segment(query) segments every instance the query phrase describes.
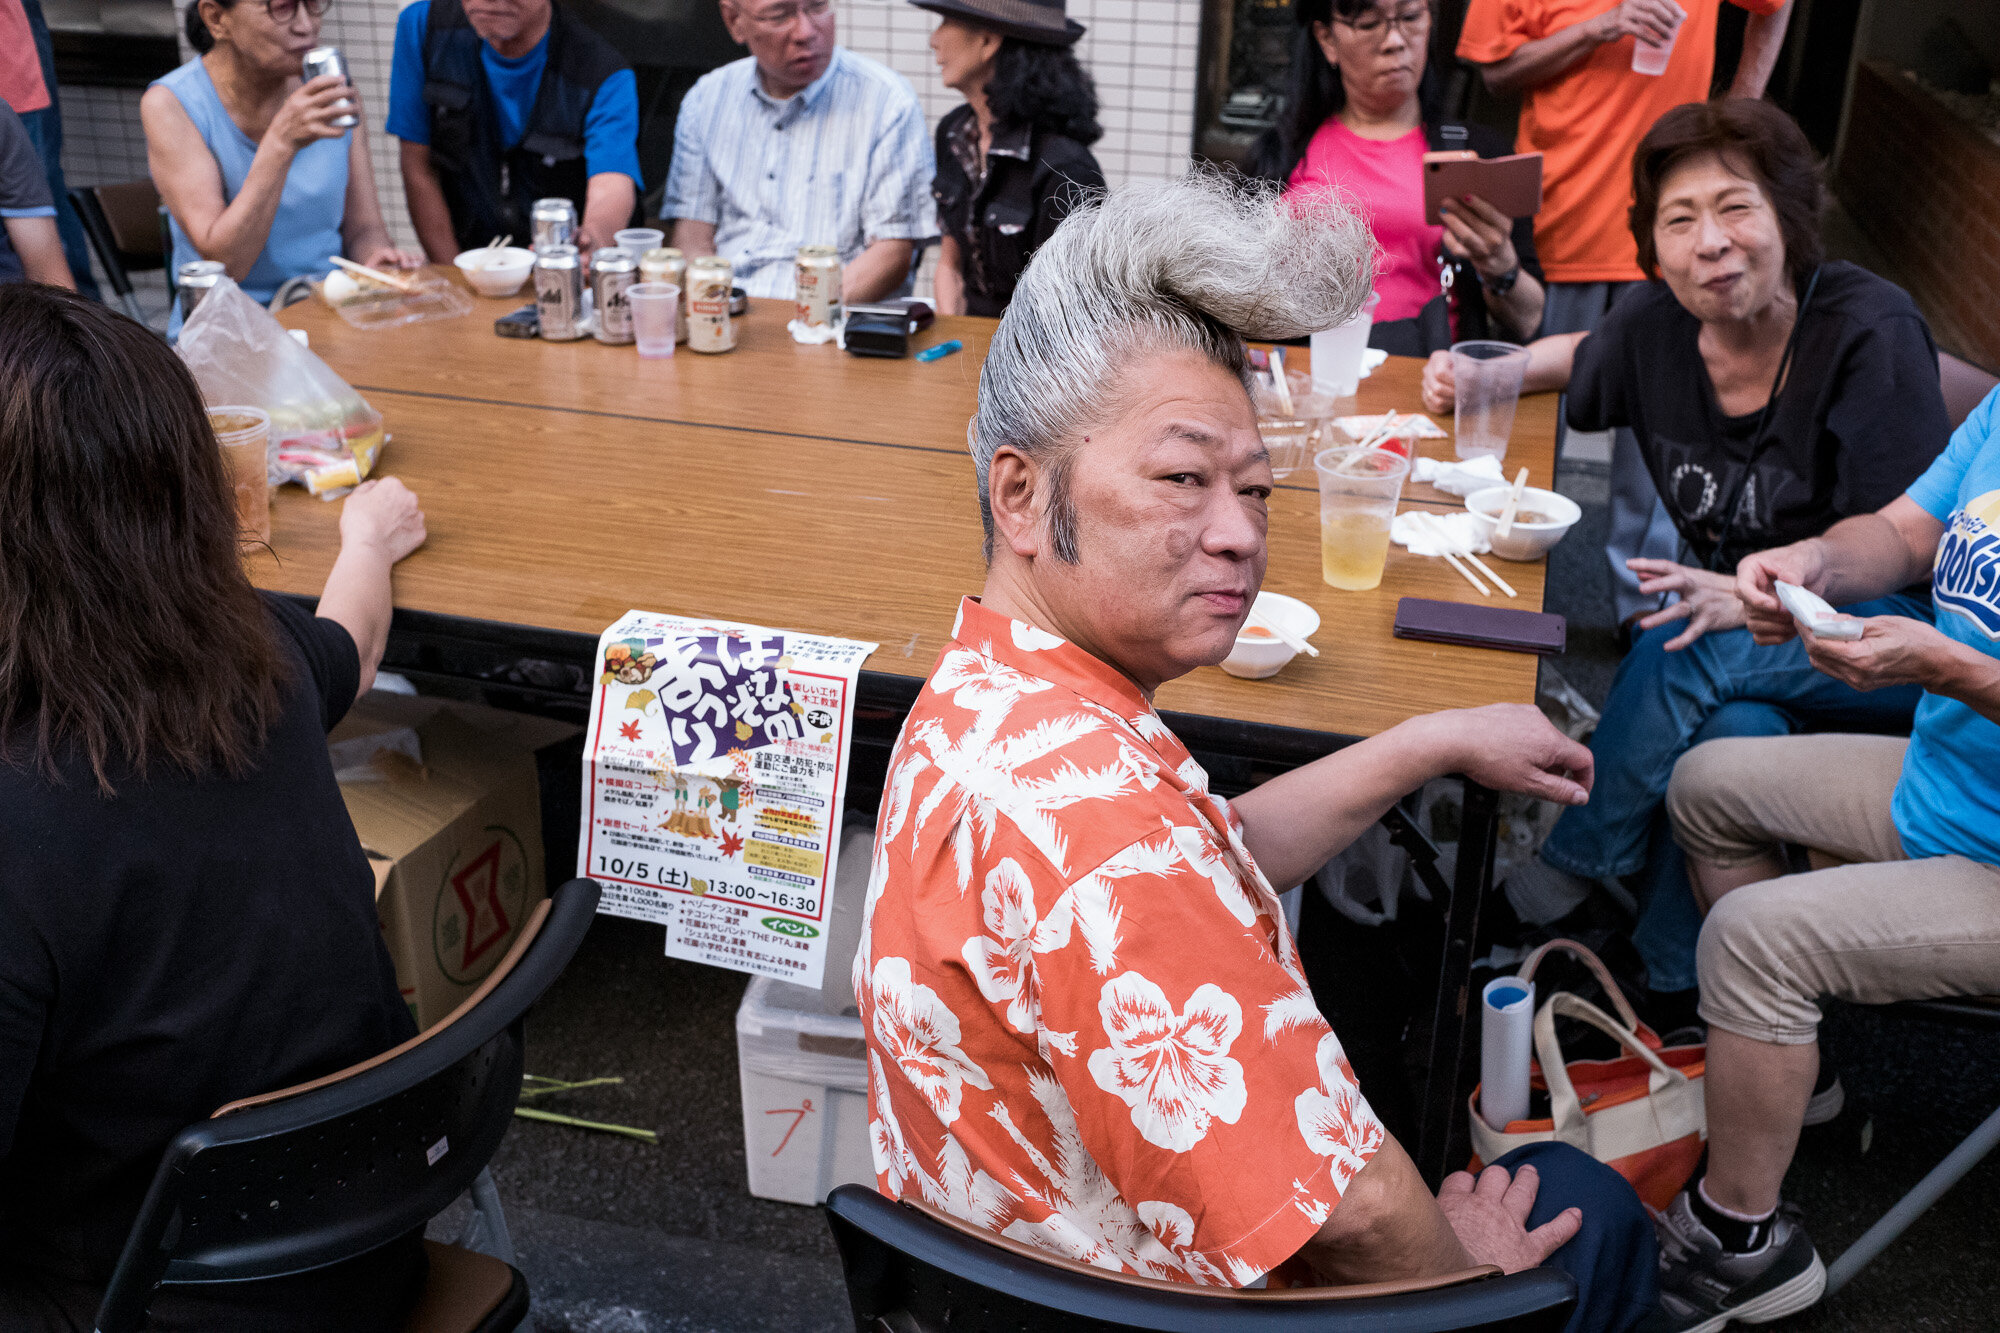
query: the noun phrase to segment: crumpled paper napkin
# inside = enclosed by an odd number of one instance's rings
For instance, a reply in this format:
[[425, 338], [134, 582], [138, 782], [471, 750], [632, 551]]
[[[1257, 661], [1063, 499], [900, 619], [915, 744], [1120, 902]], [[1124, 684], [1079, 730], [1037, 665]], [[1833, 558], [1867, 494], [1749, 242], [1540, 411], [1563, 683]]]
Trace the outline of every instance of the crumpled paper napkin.
[[[1477, 555], [1492, 550], [1471, 513], [1461, 511], [1447, 514], [1430, 513], [1429, 517], [1434, 523], [1442, 525], [1456, 543], [1452, 554], [1460, 554], [1469, 549]], [[1420, 511], [1406, 511], [1395, 516], [1390, 527], [1391, 540], [1407, 548], [1413, 555], [1438, 556], [1444, 553], [1426, 530], [1429, 525], [1420, 525], [1414, 515]]]
[[1469, 460], [1449, 460], [1419, 457], [1413, 465], [1411, 478], [1414, 482], [1428, 484], [1454, 495], [1465, 497], [1475, 491], [1495, 485], [1505, 485], [1508, 480], [1497, 457], [1493, 455], [1481, 455]]

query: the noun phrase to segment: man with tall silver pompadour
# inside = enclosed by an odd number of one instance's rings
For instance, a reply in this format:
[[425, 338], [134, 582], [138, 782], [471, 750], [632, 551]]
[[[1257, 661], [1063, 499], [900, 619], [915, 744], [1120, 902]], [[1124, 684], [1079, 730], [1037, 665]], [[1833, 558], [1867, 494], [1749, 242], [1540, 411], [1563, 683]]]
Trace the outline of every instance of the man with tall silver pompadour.
[[899, 738], [886, 785], [855, 982], [869, 1041], [871, 1132], [879, 1187], [889, 1196], [919, 1198], [1006, 1236], [1103, 1267], [1194, 1283], [1242, 1287], [1277, 1269], [1311, 1284], [1432, 1276], [1491, 1262], [1511, 1270], [1554, 1261], [1577, 1275], [1583, 1294], [1574, 1328], [1625, 1329], [1651, 1307], [1653, 1250], [1647, 1216], [1622, 1179], [1572, 1149], [1545, 1144], [1431, 1194], [1370, 1107], [1307, 987], [1276, 893], [1300, 883], [1407, 792], [1447, 772], [1573, 804], [1587, 798], [1590, 756], [1526, 705], [1419, 717], [1225, 802], [1151, 705], [1160, 684], [1226, 656], [1263, 578], [1272, 476], [1247, 392], [1244, 339], [1290, 338], [1338, 323], [1370, 290], [1370, 243], [1355, 217], [1326, 203], [1296, 203], [1211, 173], [1117, 190], [1074, 211], [1030, 263], [990, 347], [971, 433], [990, 566], [982, 596], [961, 603], [955, 630]]

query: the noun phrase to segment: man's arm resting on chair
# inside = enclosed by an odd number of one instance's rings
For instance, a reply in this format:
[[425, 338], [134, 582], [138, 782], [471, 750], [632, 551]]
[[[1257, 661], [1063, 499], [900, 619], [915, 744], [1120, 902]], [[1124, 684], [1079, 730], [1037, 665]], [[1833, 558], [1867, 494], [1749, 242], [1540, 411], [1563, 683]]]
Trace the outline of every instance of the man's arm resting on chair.
[[75, 290], [75, 282], [61, 246], [60, 237], [54, 216], [6, 217], [4, 224], [8, 240], [21, 260], [26, 280]]

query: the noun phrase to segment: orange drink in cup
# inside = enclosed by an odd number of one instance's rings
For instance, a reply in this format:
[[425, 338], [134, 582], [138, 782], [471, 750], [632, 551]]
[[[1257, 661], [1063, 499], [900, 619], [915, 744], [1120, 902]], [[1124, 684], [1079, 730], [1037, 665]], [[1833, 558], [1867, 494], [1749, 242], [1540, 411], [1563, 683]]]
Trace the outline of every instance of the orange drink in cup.
[[1378, 587], [1382, 578], [1388, 549], [1390, 524], [1411, 462], [1399, 454], [1375, 448], [1350, 447], [1324, 450], [1314, 460], [1320, 488], [1323, 581], [1335, 589], [1363, 591]]
[[271, 529], [267, 463], [270, 422], [269, 414], [258, 407], [233, 405], [208, 408], [209, 423], [216, 436], [233, 489], [239, 531], [242, 541], [270, 541]]

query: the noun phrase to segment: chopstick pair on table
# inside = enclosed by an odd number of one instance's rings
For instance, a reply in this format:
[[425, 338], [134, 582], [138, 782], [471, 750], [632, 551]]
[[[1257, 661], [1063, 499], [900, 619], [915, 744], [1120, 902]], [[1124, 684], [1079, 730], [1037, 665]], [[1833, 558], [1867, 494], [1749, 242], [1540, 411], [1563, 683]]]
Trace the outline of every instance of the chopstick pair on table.
[[1476, 567], [1511, 599], [1518, 597], [1518, 593], [1467, 546], [1454, 537], [1450, 529], [1433, 515], [1423, 510], [1409, 510], [1409, 514], [1421, 532], [1437, 546], [1441, 555], [1484, 596], [1492, 596], [1491, 592], [1465, 561]]

